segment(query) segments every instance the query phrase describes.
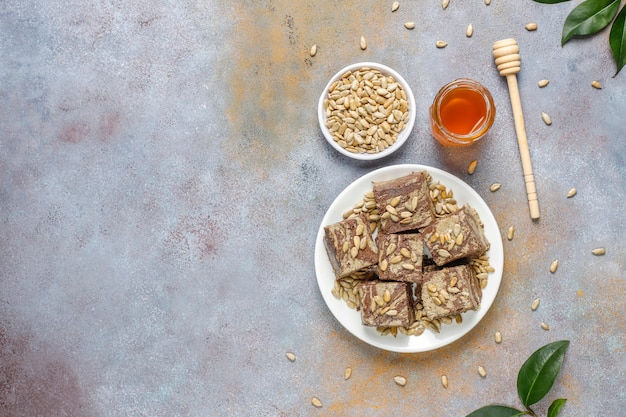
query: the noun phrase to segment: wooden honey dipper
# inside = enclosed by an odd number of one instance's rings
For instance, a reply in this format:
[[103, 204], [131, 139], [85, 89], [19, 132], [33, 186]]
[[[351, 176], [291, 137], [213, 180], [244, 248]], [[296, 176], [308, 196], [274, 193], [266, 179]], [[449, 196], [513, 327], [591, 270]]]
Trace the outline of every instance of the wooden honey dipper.
[[506, 76], [514, 119], [515, 127], [521, 159], [531, 219], [538, 219], [540, 215], [537, 192], [530, 157], [518, 85], [516, 75], [521, 69], [521, 63], [519, 51], [519, 47], [515, 39], [510, 38], [495, 42], [493, 45], [493, 54], [500, 76]]

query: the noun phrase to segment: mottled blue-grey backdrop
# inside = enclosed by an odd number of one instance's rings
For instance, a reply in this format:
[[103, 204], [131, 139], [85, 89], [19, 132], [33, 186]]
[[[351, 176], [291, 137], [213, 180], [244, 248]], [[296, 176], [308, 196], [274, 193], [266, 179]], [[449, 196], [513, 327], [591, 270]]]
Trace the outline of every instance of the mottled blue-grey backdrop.
[[[453, 0], [445, 11], [438, 0], [404, 0], [393, 14], [390, 1], [341, 1], [1, 0], [0, 5], [0, 416], [379, 416], [383, 415], [462, 416], [485, 404], [497, 402], [519, 407], [515, 386], [518, 367], [538, 347], [561, 338], [571, 340], [562, 371], [550, 395], [535, 407], [544, 416], [552, 398], [569, 398], [561, 416], [622, 415], [625, 398], [624, 240], [626, 72], [616, 76], [607, 31], [560, 46], [561, 27], [576, 1], [547, 6], [528, 0], [509, 1]], [[472, 332], [445, 348], [423, 354], [396, 354], [375, 349], [352, 337], [331, 315], [318, 290], [313, 262], [314, 240], [327, 207], [348, 184], [373, 169], [400, 163], [417, 163], [444, 169], [469, 183], [491, 207], [503, 235], [505, 256], [502, 286], [492, 309]], [[408, 142], [393, 156], [374, 162], [357, 162], [340, 156], [324, 141], [316, 117], [317, 99], [328, 79], [343, 66], [360, 61], [379, 61], [399, 71], [412, 87], [417, 103], [417, 120]], [[460, 76], [478, 80], [491, 90], [498, 108], [494, 128], [479, 144], [463, 150], [442, 148], [429, 134], [428, 107], [439, 87]], [[518, 77], [542, 215], [537, 223], [529, 218], [506, 83], [497, 73], [490, 51], [493, 41], [515, 36], [522, 51], [522, 71]], [[479, 160], [475, 175], [468, 175], [465, 168], [472, 159]], [[408, 378], [405, 388], [392, 382], [395, 374]], [[551, 114], [553, 125], [545, 126], [540, 112]], [[517, 231], [512, 242], [504, 237], [510, 225]], [[504, 335], [500, 346], [492, 341], [496, 329]], [[539, 296], [542, 305], [533, 313], [529, 304]], [[606, 247], [604, 257], [590, 254], [595, 247]], [[475, 370], [480, 364], [489, 373], [483, 380]], [[559, 270], [551, 275], [548, 265], [558, 259]], [[323, 401], [320, 410], [309, 403], [314, 396]], [[488, 191], [493, 181], [503, 185], [497, 193]], [[342, 378], [346, 366], [354, 371], [349, 381]], [[524, 29], [528, 21], [539, 24], [535, 32]], [[449, 388], [441, 387], [440, 375], [448, 375]], [[287, 350], [297, 354], [295, 363], [285, 359]], [[551, 83], [541, 90], [536, 83], [545, 77]], [[572, 186], [579, 190], [575, 198], [565, 198]], [[469, 23], [475, 28], [471, 39], [464, 34]], [[448, 47], [437, 50], [435, 41], [446, 40]], [[361, 35], [367, 39], [368, 49], [358, 47]], [[317, 55], [308, 56], [311, 45], [318, 44]], [[403, 27], [406, 21], [416, 22], [413, 31]], [[593, 80], [602, 82], [602, 90], [590, 87]]]

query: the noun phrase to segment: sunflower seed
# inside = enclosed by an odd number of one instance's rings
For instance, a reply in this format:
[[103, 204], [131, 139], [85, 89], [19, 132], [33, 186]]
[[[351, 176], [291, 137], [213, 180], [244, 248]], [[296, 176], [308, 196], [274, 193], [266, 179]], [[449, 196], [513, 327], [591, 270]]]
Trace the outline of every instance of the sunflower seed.
[[497, 331], [494, 334], [494, 339], [495, 343], [500, 344], [502, 341], [502, 336], [501, 332]]
[[604, 247], [599, 247], [592, 250], [592, 254], [596, 256], [600, 256], [605, 255], [606, 251]]
[[507, 238], [509, 241], [513, 240], [515, 231], [514, 226], [510, 226], [508, 229], [507, 234]]
[[542, 112], [541, 115], [542, 119], [546, 125], [551, 125], [552, 123], [551, 115], [550, 117], [546, 112]]
[[385, 303], [383, 297], [382, 297], [379, 295], [375, 295], [373, 298], [373, 300], [377, 306], [383, 306]]
[[415, 23], [413, 21], [409, 21], [404, 24], [405, 28], [410, 30], [415, 28]]
[[487, 5], [487, 6], [491, 4], [491, 0], [484, 0], [485, 5]]
[[549, 83], [549, 80], [545, 79], [543, 79], [539, 81], [538, 84], [539, 87], [542, 88], [546, 87]]
[[534, 31], [537, 30], [537, 24], [533, 22], [532, 22], [525, 25], [526, 30], [530, 31]]
[[531, 306], [531, 310], [534, 311], [536, 311], [538, 308], [540, 304], [540, 300], [541, 299], [537, 298], [532, 302]]
[[602, 89], [602, 86], [600, 82], [596, 80], [593, 80], [591, 84], [593, 88], [598, 89]]
[[394, 378], [393, 378], [395, 383], [400, 386], [405, 386], [407, 381], [405, 377], [398, 375], [399, 376], [394, 376]]
[[389, 259], [389, 263], [394, 264], [396, 264], [402, 261], [402, 256], [400, 255], [395, 255], [395, 256]]
[[437, 42], [436, 40], [436, 47], [442, 49], [440, 48], [445, 48], [447, 46], [447, 42], [446, 42], [442, 40], [438, 40]]
[[444, 10], [448, 7], [449, 3], [450, 0], [442, 0], [442, 4], [441, 2], [442, 7]]
[[384, 259], [380, 262], [379, 267], [382, 272], [386, 271], [388, 266], [388, 261], [385, 259]]
[[496, 182], [497, 183], [493, 183], [490, 187], [490, 191], [492, 192], [495, 192], [499, 190], [501, 186], [501, 184]]
[[352, 369], [349, 367], [347, 367], [344, 372], [344, 380], [349, 380], [352, 374]]
[[290, 352], [286, 352], [286, 356], [289, 361], [294, 362], [296, 359], [296, 355], [294, 353]]
[[542, 321], [541, 326], [542, 329], [547, 331], [550, 330], [550, 326], [547, 323], [543, 322]]
[[476, 160], [472, 160], [468, 166], [467, 171], [469, 175], [470, 175], [474, 174], [475, 170], [476, 170], [478, 161]]
[[482, 366], [478, 366], [478, 370], [477, 368], [479, 375], [483, 378], [485, 378], [487, 374], [485, 368]]
[[312, 397], [311, 402], [312, 405], [317, 408], [321, 408], [323, 406], [321, 401], [316, 397]]
[[398, 10], [400, 5], [398, 1], [394, 1], [392, 4], [391, 9], [392, 12], [394, 12]]
[[405, 258], [410, 258], [411, 256], [411, 252], [406, 248], [401, 248], [400, 252], [402, 256], [407, 257]]
[[467, 26], [466, 31], [466, 37], [471, 37], [473, 34], [473, 26], [471, 23]]
[[444, 388], [448, 388], [448, 379], [446, 375], [442, 375], [441, 377], [441, 381], [442, 385]]
[[551, 273], [555, 273], [558, 267], [558, 260], [554, 260], [550, 265], [549, 269]]
[[390, 204], [385, 207], [385, 208], [390, 214], [391, 215], [396, 215], [398, 214], [396, 209]]
[[363, 51], [364, 50], [367, 48], [367, 44], [366, 40], [364, 36], [361, 36], [360, 41], [360, 47]]
[[391, 294], [389, 290], [387, 289], [385, 289], [383, 296], [383, 300], [386, 304], [387, 303], [391, 300]]
[[567, 198], [571, 198], [575, 196], [577, 193], [577, 192], [576, 188], [572, 188], [568, 191], [567, 196]]
[[317, 51], [317, 44], [313, 44], [310, 49], [310, 56], [313, 57], [316, 55]]

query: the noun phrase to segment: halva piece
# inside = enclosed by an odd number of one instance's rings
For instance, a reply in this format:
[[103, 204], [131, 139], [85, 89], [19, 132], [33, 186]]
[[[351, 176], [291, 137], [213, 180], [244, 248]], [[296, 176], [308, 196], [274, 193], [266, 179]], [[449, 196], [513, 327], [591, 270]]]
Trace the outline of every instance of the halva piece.
[[386, 327], [403, 326], [410, 326], [414, 321], [414, 309], [410, 283], [387, 281], [373, 280], [358, 283], [358, 291], [360, 302], [362, 324], [370, 326], [382, 326]]
[[378, 265], [377, 272], [380, 279], [385, 280], [409, 282], [419, 282], [422, 277], [422, 273], [423, 249], [424, 245], [422, 237], [419, 233], [393, 234], [384, 234], [380, 233], [377, 237], [376, 241], [378, 249]]
[[345, 277], [359, 271], [363, 271], [376, 265], [378, 261], [377, 249], [369, 228], [369, 223], [365, 215], [362, 214], [324, 227], [324, 244], [335, 275], [337, 279]]
[[482, 294], [481, 289], [472, 267], [468, 265], [461, 265], [459, 266], [443, 268], [432, 272], [425, 273], [421, 293], [421, 302], [423, 306], [423, 313], [431, 320], [463, 313], [469, 310], [476, 310], [480, 305]]
[[455, 213], [437, 219], [429, 226], [423, 230], [425, 244], [431, 255], [436, 265], [441, 266], [462, 258], [472, 258], [480, 256], [486, 252], [490, 246], [489, 242], [485, 236], [483, 226], [477, 213], [472, 207], [466, 204], [459, 210]]
[[425, 171], [412, 173], [395, 179], [373, 183], [373, 192], [377, 207], [381, 216], [380, 227], [380, 233], [394, 233], [419, 229], [427, 226], [432, 223], [435, 217], [433, 203], [431, 199], [428, 184], [429, 174]]

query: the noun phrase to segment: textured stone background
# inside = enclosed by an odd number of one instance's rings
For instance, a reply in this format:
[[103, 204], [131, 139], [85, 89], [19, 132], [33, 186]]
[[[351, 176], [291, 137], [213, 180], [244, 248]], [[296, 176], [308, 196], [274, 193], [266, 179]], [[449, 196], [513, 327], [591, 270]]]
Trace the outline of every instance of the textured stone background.
[[[561, 23], [577, 2], [543, 6], [530, 0], [453, 1], [446, 11], [435, 1], [404, 0], [396, 14], [390, 11], [392, 1], [346, 1], [1, 0], [0, 5], [0, 416], [304, 416], [308, 415], [375, 416], [385, 415], [462, 416], [493, 401], [519, 407], [515, 386], [518, 367], [536, 349], [552, 340], [571, 339], [561, 375], [549, 396], [535, 407], [544, 416], [552, 398], [569, 398], [561, 416], [622, 415], [626, 400], [624, 242], [626, 72], [613, 78], [615, 67], [608, 44], [608, 31], [560, 46]], [[504, 239], [505, 267], [500, 293], [489, 313], [473, 331], [450, 346], [425, 354], [397, 354], [378, 350], [355, 339], [340, 326], [321, 299], [313, 266], [314, 239], [326, 208], [349, 183], [373, 169], [400, 163], [418, 163], [445, 169], [471, 184], [490, 206], [504, 235], [511, 224], [517, 229], [514, 241]], [[410, 139], [397, 154], [375, 163], [355, 162], [339, 155], [322, 139], [314, 108], [328, 78], [346, 64], [368, 60], [384, 63], [403, 73], [416, 95], [418, 117]], [[480, 144], [465, 150], [443, 149], [429, 135], [427, 110], [438, 88], [457, 77], [475, 78], [492, 90], [498, 111], [493, 131]], [[523, 62], [519, 81], [542, 213], [539, 222], [529, 220], [506, 83], [496, 72], [490, 52], [493, 41], [514, 36], [520, 44]], [[472, 177], [464, 170], [472, 158], [480, 161]], [[404, 389], [392, 383], [397, 373], [408, 377]], [[607, 255], [594, 258], [590, 249], [606, 246]], [[553, 116], [552, 127], [541, 122], [541, 110]], [[536, 296], [543, 300], [536, 313], [528, 308]], [[309, 405], [313, 395], [322, 399], [322, 410]], [[438, 382], [443, 372], [450, 378], [447, 391]], [[476, 27], [473, 38], [464, 37], [468, 22]], [[494, 180], [503, 183], [497, 194], [487, 189]], [[495, 330], [503, 332], [502, 345], [492, 343]], [[352, 366], [353, 378], [343, 381], [344, 367]], [[526, 32], [525, 23], [538, 22], [537, 32]], [[556, 275], [548, 267], [555, 258], [561, 263]], [[481, 380], [476, 366], [484, 365], [489, 375]], [[364, 52], [357, 45], [362, 34], [369, 44]], [[313, 42], [320, 46], [314, 58], [307, 54]], [[293, 364], [284, 357], [288, 349], [298, 356]], [[589, 84], [597, 78], [605, 88], [596, 91]], [[541, 78], [551, 79], [545, 90], [536, 86]], [[448, 48], [435, 49], [437, 39], [447, 40]], [[564, 197], [572, 186], [579, 190], [573, 199]], [[417, 24], [411, 32], [402, 25], [411, 19]], [[543, 320], [551, 324], [548, 333], [538, 327]]]

